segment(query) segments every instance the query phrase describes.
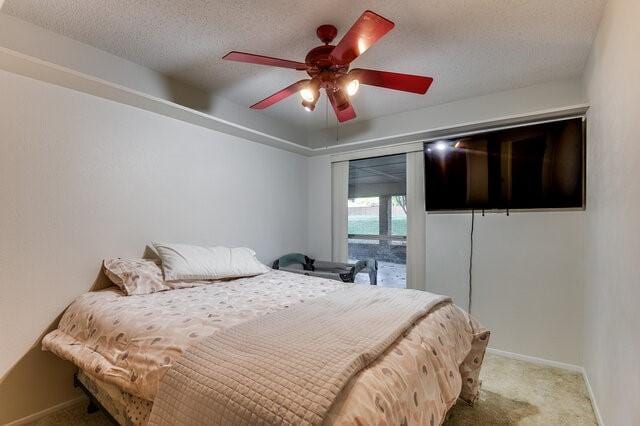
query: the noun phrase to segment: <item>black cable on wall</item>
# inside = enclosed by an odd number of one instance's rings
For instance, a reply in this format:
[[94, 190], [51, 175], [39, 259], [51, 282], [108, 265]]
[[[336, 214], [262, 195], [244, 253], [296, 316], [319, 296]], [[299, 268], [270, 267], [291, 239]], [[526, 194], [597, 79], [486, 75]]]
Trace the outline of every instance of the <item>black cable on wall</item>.
[[469, 264], [469, 268], [468, 273], [469, 277], [468, 304], [468, 313], [471, 314], [472, 304], [472, 289], [473, 291], [472, 282], [472, 278], [473, 256], [473, 243], [474, 229], [475, 215], [475, 211], [476, 210], [472, 209], [471, 221], [470, 238], [470, 245]]

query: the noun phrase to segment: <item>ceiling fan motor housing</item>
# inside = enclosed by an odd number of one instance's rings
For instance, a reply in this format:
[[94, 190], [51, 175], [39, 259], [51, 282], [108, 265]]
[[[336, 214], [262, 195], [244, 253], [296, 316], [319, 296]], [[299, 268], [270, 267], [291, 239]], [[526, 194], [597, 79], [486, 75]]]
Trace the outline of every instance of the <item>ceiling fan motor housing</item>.
[[305, 59], [305, 62], [307, 66], [307, 73], [313, 77], [324, 71], [328, 71], [339, 72], [344, 74], [348, 72], [349, 66], [347, 65], [334, 65], [330, 57], [330, 54], [336, 46], [330, 45], [322, 45], [324, 46], [319, 46], [310, 50]]

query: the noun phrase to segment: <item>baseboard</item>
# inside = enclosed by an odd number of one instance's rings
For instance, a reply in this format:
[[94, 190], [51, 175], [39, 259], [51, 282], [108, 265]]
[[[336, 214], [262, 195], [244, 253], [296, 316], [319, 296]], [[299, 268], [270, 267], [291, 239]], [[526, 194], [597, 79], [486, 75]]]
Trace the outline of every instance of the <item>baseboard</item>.
[[582, 371], [583, 378], [585, 382], [587, 389], [595, 415], [597, 421], [599, 426], [604, 426], [604, 422], [601, 415], [600, 411], [596, 402], [595, 395], [592, 388], [586, 369], [583, 368]]
[[559, 368], [579, 373], [583, 373], [583, 368], [579, 366], [571, 364], [555, 361], [545, 359], [501, 350], [496, 349], [492, 348], [487, 348], [487, 352], [497, 355], [528, 362], [535, 364]]
[[594, 413], [599, 426], [604, 426], [604, 422], [603, 422], [587, 372], [583, 367], [571, 364], [555, 361], [545, 359], [491, 348], [487, 348], [486, 352], [497, 355], [518, 360], [540, 365], [558, 368], [574, 372], [581, 374], [585, 383], [589, 396]]
[[6, 424], [5, 426], [11, 426], [22, 425], [39, 420], [40, 419], [71, 407], [80, 403], [88, 401], [85, 395], [66, 401], [43, 410], [38, 412], [16, 420]]

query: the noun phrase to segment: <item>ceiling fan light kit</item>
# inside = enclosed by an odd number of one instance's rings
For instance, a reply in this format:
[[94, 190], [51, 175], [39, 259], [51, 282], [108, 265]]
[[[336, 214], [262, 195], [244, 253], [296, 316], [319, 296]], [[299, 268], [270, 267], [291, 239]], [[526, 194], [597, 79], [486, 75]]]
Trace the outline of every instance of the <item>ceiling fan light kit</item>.
[[311, 112], [315, 110], [315, 107], [319, 98], [314, 99], [316, 100], [311, 101], [303, 100], [302, 103], [303, 106], [306, 111]]
[[307, 82], [303, 89], [300, 90], [300, 94], [303, 99], [309, 102], [319, 99], [319, 90], [321, 86], [319, 79], [313, 79], [311, 80], [307, 80]]
[[393, 22], [371, 11], [365, 11], [336, 46], [330, 44], [338, 34], [336, 26], [326, 24], [318, 27], [316, 31], [317, 36], [325, 44], [309, 50], [304, 63], [254, 54], [232, 51], [222, 58], [228, 60], [280, 67], [306, 71], [311, 78], [299, 81], [251, 106], [252, 109], [264, 109], [298, 92], [303, 99], [302, 104], [307, 111], [313, 111], [320, 97], [320, 88], [324, 90], [340, 123], [357, 117], [348, 97], [355, 95], [362, 84], [418, 94], [425, 94], [434, 79], [429, 77], [365, 69], [354, 69], [349, 71], [350, 63], [362, 54], [394, 27]]
[[359, 81], [357, 78], [353, 78], [346, 82], [345, 85], [348, 96], [352, 96], [356, 94], [359, 88]]

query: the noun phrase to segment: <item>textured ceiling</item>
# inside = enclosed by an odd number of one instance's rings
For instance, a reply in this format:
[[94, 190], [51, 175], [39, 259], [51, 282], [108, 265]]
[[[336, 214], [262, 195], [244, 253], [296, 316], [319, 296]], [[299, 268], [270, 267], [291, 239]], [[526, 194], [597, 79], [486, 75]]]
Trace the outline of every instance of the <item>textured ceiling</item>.
[[[214, 94], [247, 106], [306, 76], [304, 72], [222, 61], [221, 57], [232, 49], [302, 61], [307, 51], [321, 43], [315, 36], [315, 28], [322, 23], [332, 23], [339, 28], [338, 40], [364, 10], [370, 9], [394, 21], [397, 26], [353, 64], [358, 67], [379, 69], [432, 76], [436, 80], [426, 97], [363, 86], [352, 101], [359, 119], [367, 119], [480, 95], [576, 76], [582, 73], [606, 0], [413, 0], [397, 1], [217, 0], [6, 0], [1, 12], [6, 13], [109, 52], [210, 91]], [[326, 126], [325, 105], [321, 102], [315, 112], [307, 113], [300, 105], [300, 97], [294, 96], [268, 109], [265, 113], [311, 130]], [[336, 117], [329, 113], [328, 124], [334, 126]]]

